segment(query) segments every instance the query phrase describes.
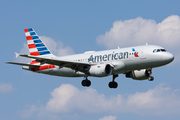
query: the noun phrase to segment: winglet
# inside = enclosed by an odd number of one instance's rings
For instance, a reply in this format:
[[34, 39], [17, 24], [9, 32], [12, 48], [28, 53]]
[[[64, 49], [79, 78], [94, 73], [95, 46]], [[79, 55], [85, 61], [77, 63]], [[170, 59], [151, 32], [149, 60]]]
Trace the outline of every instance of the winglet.
[[19, 54], [15, 52], [16, 58], [20, 55]]

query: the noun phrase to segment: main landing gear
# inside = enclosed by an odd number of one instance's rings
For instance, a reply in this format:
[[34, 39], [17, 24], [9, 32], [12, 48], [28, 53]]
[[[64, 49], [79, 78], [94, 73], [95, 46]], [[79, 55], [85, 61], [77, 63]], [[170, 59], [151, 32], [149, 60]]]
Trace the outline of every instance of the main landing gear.
[[81, 84], [83, 85], [81, 86], [88, 87], [91, 85], [91, 81], [87, 79], [87, 76], [85, 76], [85, 80], [82, 80]]
[[117, 75], [113, 75], [113, 80], [110, 82], [109, 82], [108, 86], [109, 84], [109, 88], [117, 88], [118, 87], [118, 83], [114, 81], [117, 76], [118, 78], [118, 73]]
[[[118, 78], [118, 73], [117, 75], [113, 75], [113, 79], [110, 83], [109, 81], [108, 87], [109, 85], [109, 88], [114, 88], [114, 89], [118, 87], [118, 83], [114, 81], [117, 76]], [[89, 76], [85, 76], [85, 80], [81, 80], [83, 81], [81, 82], [82, 86], [87, 87], [89, 87], [91, 85], [91, 81], [86, 78]]]

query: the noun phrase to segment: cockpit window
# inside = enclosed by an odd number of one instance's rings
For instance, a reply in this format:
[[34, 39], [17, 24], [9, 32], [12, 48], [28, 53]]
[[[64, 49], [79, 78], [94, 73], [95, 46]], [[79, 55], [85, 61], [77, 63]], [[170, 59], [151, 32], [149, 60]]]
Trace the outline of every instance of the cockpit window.
[[160, 52], [160, 49], [157, 49], [157, 52]]
[[165, 49], [161, 49], [162, 52], [166, 52], [166, 50]]
[[156, 48], [155, 50], [154, 48], [153, 53], [156, 52]]
[[153, 53], [158, 52], [166, 52], [166, 50], [164, 49], [155, 49], [154, 48]]

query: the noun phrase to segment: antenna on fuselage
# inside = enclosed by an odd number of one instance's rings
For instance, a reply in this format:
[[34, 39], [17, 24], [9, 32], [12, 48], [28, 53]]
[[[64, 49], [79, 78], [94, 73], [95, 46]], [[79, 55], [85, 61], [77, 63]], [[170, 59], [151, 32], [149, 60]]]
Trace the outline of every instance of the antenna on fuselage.
[[119, 45], [118, 47], [117, 45], [118, 49], [120, 49]]
[[147, 42], [146, 45], [148, 45]]

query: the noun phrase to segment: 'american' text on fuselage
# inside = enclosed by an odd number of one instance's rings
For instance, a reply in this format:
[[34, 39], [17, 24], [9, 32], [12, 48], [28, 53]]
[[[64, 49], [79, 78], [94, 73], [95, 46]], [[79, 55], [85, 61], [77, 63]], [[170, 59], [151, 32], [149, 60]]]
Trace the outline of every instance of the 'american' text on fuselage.
[[108, 61], [122, 59], [128, 58], [128, 52], [126, 52], [122, 53], [124, 52], [116, 53], [113, 52], [112, 54], [97, 55], [95, 56], [91, 55], [88, 59], [88, 62], [94, 62], [92, 63], [97, 62]]

